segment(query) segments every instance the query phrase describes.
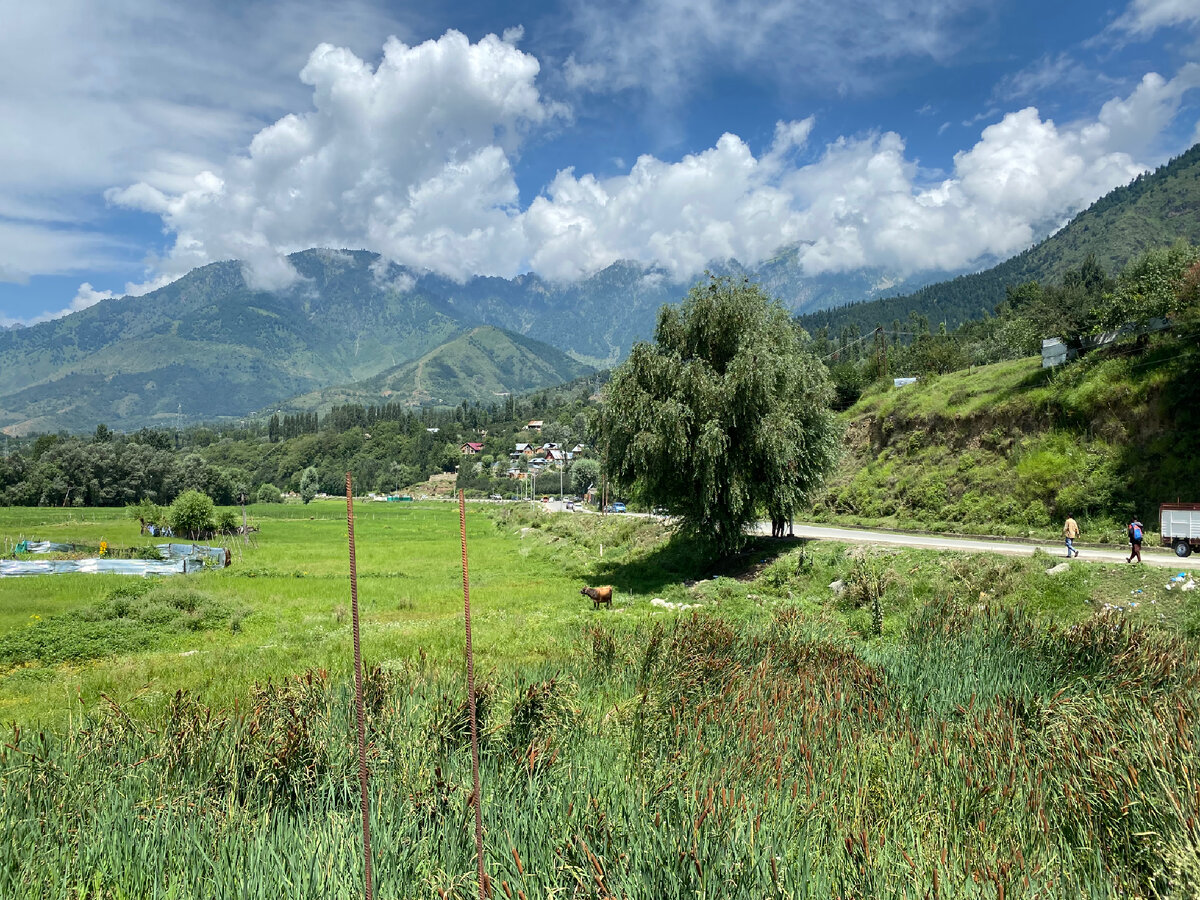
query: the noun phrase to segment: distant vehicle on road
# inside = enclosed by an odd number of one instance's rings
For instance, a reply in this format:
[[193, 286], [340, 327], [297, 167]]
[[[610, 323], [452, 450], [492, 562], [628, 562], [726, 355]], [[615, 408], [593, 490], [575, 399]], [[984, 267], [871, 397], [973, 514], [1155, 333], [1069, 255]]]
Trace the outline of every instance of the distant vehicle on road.
[[1200, 504], [1180, 504], [1161, 504], [1160, 509], [1160, 531], [1162, 544], [1173, 548], [1177, 556], [1184, 558], [1194, 551], [1200, 551]]
[[565, 509], [568, 511], [574, 511], [575, 507], [572, 501], [568, 500], [565, 504]]
[[626, 513], [626, 505], [621, 502], [614, 502], [608, 507], [608, 511], [612, 513]]
[[503, 499], [501, 495], [493, 493], [494, 494], [489, 495], [489, 499], [498, 501]]

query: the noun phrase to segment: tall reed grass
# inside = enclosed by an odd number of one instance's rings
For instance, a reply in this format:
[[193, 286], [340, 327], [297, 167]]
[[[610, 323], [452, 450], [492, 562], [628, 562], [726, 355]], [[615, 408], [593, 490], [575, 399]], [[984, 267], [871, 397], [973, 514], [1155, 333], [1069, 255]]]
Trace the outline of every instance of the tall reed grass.
[[[733, 623], [714, 615], [586, 629], [568, 664], [492, 674], [482, 688], [483, 811], [493, 896], [536, 898], [1192, 897], [1198, 889], [1200, 667], [1187, 644], [1102, 616], [1073, 628], [1049, 628], [1019, 611], [970, 608], [939, 600], [914, 614], [902, 641], [851, 644], [786, 606], [764, 624]], [[8, 898], [319, 898], [355, 896], [361, 882], [353, 716], [349, 685], [317, 672], [256, 686], [247, 705], [216, 710], [182, 691], [154, 721], [141, 721], [113, 703], [77, 717], [62, 734], [10, 732], [0, 755], [0, 896]], [[415, 665], [370, 672], [367, 680], [376, 896], [468, 898], [476, 894], [462, 680]]]

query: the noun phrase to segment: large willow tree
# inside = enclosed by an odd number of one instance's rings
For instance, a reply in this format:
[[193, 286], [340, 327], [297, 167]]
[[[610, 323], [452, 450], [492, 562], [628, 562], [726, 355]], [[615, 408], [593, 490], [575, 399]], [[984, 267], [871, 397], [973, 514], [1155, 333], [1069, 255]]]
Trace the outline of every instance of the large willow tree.
[[839, 433], [829, 406], [833, 392], [825, 367], [802, 346], [801, 334], [784, 308], [746, 280], [712, 277], [693, 287], [680, 306], [660, 309], [653, 343], [639, 343], [612, 376], [598, 422], [607, 473], [645, 501], [664, 506], [680, 518], [681, 526], [722, 554], [735, 551], [744, 543], [744, 528], [762, 512], [786, 518], [807, 499], [836, 461]]

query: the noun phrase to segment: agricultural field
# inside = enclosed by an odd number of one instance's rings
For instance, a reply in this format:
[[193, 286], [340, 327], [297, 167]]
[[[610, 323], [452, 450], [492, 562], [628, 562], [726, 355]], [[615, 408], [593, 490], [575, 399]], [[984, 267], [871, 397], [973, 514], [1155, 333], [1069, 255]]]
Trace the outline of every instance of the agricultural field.
[[[1053, 559], [852, 549], [832, 544], [761, 540], [740, 558], [709, 567], [653, 520], [570, 515], [480, 504], [467, 510], [473, 618], [482, 729], [482, 809], [492, 897], [786, 897], [1193, 897], [1200, 888], [1197, 835], [1200, 699], [1198, 594], [1166, 589], [1167, 573], [1087, 562], [1050, 576]], [[0, 750], [0, 897], [324, 898], [362, 896], [344, 507], [332, 502], [254, 509], [260, 529], [228, 570], [154, 580], [82, 575], [0, 580], [0, 700], [7, 725]], [[360, 504], [356, 521], [370, 754], [376, 897], [476, 897], [462, 650], [462, 603], [456, 506]], [[140, 544], [136, 524], [100, 511], [0, 510], [0, 537]], [[615, 608], [596, 611], [578, 592], [583, 583], [615, 585]]]

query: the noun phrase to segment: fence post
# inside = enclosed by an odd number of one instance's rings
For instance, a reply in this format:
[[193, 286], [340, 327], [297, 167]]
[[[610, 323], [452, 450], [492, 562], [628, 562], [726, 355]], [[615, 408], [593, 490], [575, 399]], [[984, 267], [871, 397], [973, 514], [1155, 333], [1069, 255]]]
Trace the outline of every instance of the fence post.
[[472, 764], [473, 790], [473, 803], [475, 811], [475, 837], [477, 856], [478, 889], [480, 900], [486, 900], [490, 895], [487, 885], [487, 878], [484, 868], [484, 859], [478, 741], [470, 604], [468, 566], [465, 520], [465, 492], [460, 488], [459, 496], [465, 628], [468, 700]]
[[346, 498], [352, 610], [352, 622], [358, 750], [361, 797], [360, 801], [362, 822], [365, 900], [373, 900], [372, 856], [370, 842], [368, 776], [365, 741], [365, 714], [364, 710], [357, 583], [351, 472], [346, 472]]

